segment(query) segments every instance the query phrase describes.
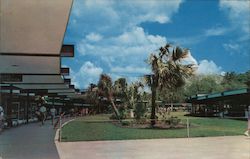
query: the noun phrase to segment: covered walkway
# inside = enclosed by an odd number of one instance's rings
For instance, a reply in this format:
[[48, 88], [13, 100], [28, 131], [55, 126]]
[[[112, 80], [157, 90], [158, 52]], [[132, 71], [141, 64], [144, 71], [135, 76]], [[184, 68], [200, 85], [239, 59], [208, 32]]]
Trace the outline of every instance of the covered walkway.
[[12, 128], [1, 133], [0, 136], [0, 159], [55, 159], [59, 159], [59, 157], [54, 141], [55, 130], [53, 130], [53, 128], [51, 124], [51, 121], [46, 121], [45, 125], [40, 127], [40, 123], [35, 123], [24, 125], [21, 126], [16, 128]]
[[250, 95], [250, 88], [241, 88], [243, 89], [238, 89], [221, 92], [214, 93], [210, 94], [206, 94], [198, 95], [200, 94], [194, 95], [192, 96], [187, 99], [188, 102], [192, 103], [191, 109], [191, 113], [195, 115], [204, 116], [218, 116], [222, 117], [226, 116], [243, 118], [247, 118], [247, 110], [249, 109], [250, 103], [250, 99], [249, 101]]

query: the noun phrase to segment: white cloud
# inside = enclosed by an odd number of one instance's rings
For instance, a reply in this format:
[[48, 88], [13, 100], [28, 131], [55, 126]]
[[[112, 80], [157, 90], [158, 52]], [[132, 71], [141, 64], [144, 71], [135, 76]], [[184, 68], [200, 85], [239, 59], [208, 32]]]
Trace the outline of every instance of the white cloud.
[[168, 37], [169, 40], [182, 45], [194, 45], [202, 42], [208, 38], [208, 37], [215, 36], [219, 36], [224, 35], [230, 33], [236, 33], [240, 36], [236, 39], [233, 39], [239, 42], [245, 42], [249, 43], [250, 38], [249, 33], [250, 35], [250, 1], [248, 0], [220, 0], [219, 6], [221, 10], [225, 12], [229, 19], [231, 23], [231, 25], [225, 27], [219, 26], [215, 26], [206, 30], [201, 34], [199, 34], [187, 37], [174, 37], [170, 38]]
[[75, 72], [72, 69], [71, 71], [72, 83], [74, 83], [77, 87], [82, 88], [86, 88], [91, 83], [97, 83], [99, 78], [100, 74], [103, 73], [103, 69], [94, 65], [92, 62], [88, 61], [81, 66], [81, 67], [79, 71]]
[[237, 51], [240, 47], [240, 45], [238, 44], [226, 43], [224, 44], [223, 45], [223, 46], [226, 50], [231, 51]]
[[140, 24], [144, 22], [151, 22], [166, 23], [171, 21], [171, 16], [178, 11], [179, 7], [183, 0], [166, 1], [162, 0], [154, 1], [146, 1], [142, 0], [136, 1], [128, 0], [124, 1], [108, 0], [75, 0], [74, 2], [72, 14], [78, 25], [77, 27], [81, 27], [81, 30], [84, 30], [84, 32], [90, 32], [94, 31], [96, 32], [108, 34], [120, 33]]
[[181, 60], [181, 63], [185, 65], [190, 64], [194, 64], [192, 65], [198, 66], [198, 62], [197, 61], [191, 54], [191, 52], [189, 52], [188, 56], [186, 58]]
[[203, 35], [192, 35], [194, 36], [182, 37], [171, 37], [167, 39], [171, 41], [174, 43], [176, 43], [176, 45], [194, 45], [201, 42], [205, 40], [207, 38]]
[[147, 74], [151, 72], [149, 68], [143, 67], [139, 67], [128, 66], [124, 67], [115, 67], [111, 68], [111, 72], [116, 73], [120, 73], [124, 74], [122, 73], [135, 74]]
[[239, 54], [237, 55], [245, 56], [247, 58], [249, 55], [249, 43], [245, 43], [235, 42], [234, 43], [230, 42], [229, 43], [225, 43], [222, 45], [227, 52], [229, 52], [230, 55], [232, 55]]
[[[75, 73], [74, 78], [76, 83], [82, 87], [86, 87], [89, 82], [98, 82], [99, 74], [104, 71], [109, 74], [115, 79], [125, 76], [129, 81], [133, 81], [143, 74], [150, 72], [149, 66], [145, 62], [149, 54], [167, 43], [166, 37], [158, 35], [152, 35], [146, 32], [140, 25], [145, 22], [170, 23], [172, 15], [177, 12], [183, 0], [165, 1], [166, 0], [148, 1], [141, 0], [135, 1], [129, 0], [125, 1], [107, 0], [75, 0], [71, 17], [72, 25], [70, 25], [71, 35], [79, 42], [75, 45], [77, 50], [84, 58], [95, 59], [100, 65], [98, 67], [89, 61], [84, 63], [79, 71]], [[188, 62], [196, 60], [191, 56]]]
[[95, 33], [91, 33], [87, 35], [86, 34], [86, 39], [90, 41], [97, 42], [101, 40], [103, 38], [102, 35]]
[[232, 23], [235, 27], [240, 29], [244, 32], [249, 34], [250, 32], [250, 1], [248, 0], [242, 0], [238, 1], [234, 0], [220, 0], [220, 5], [221, 9], [227, 12]]
[[221, 67], [216, 65], [213, 60], [209, 61], [205, 59], [198, 62], [197, 61], [191, 54], [190, 51], [188, 57], [181, 61], [183, 65], [184, 64], [193, 64], [197, 74], [202, 74], [206, 75], [211, 74], [222, 74], [225, 72], [223, 72]]
[[107, 74], [113, 79], [111, 80], [115, 81], [119, 78], [126, 78], [128, 84], [129, 83], [130, 83], [138, 81], [142, 79], [142, 77], [138, 76], [132, 76], [122, 75], [118, 73], [119, 74], [115, 73], [111, 73]]
[[224, 44], [223, 45], [224, 49], [229, 52], [230, 55], [239, 54], [244, 56], [249, 57], [249, 52], [250, 46], [249, 48], [250, 36], [250, 1], [248, 0], [237, 0], [239, 1], [234, 0], [228, 1], [230, 0], [220, 0], [220, 7], [228, 16], [228, 17], [231, 22], [231, 29], [233, 34], [239, 35], [235, 38]]
[[205, 31], [205, 35], [208, 36], [219, 36], [224, 34], [228, 31], [227, 30], [226, 28], [218, 27], [214, 27], [216, 28], [212, 28]]
[[198, 65], [197, 74], [207, 74], [205, 75], [210, 74], [223, 74], [222, 68], [221, 67], [216, 65], [211, 59], [211, 61], [205, 60], [201, 60], [203, 61], [200, 61]]
[[112, 27], [119, 24], [129, 24], [130, 26], [134, 26], [143, 22], [149, 21], [154, 22], [165, 23], [169, 22], [171, 17], [173, 13], [177, 12], [182, 1], [183, 0], [167, 1], [163, 0], [155, 1], [150, 0], [146, 2], [145, 1], [137, 0], [131, 1], [133, 0], [122, 1], [122, 2], [114, 0], [84, 0], [86, 1], [79, 0], [75, 0], [74, 4], [73, 11], [74, 16], [79, 17], [85, 17], [85, 20], [92, 23], [96, 20], [104, 24], [99, 26], [100, 28], [110, 25], [108, 26]]
[[99, 57], [105, 61], [102, 62], [106, 62], [110, 67], [110, 63], [115, 63], [119, 65], [119, 64], [123, 63], [127, 64], [129, 62], [133, 64], [138, 64], [138, 62], [139, 58], [143, 64], [144, 62], [143, 60], [147, 59], [149, 53], [157, 49], [161, 46], [165, 44], [167, 42], [166, 38], [158, 35], [150, 35], [144, 32], [143, 28], [139, 27], [135, 27], [131, 30], [123, 33], [117, 36], [112, 36], [103, 40], [99, 41], [94, 44], [86, 38], [82, 39], [77, 45], [77, 48], [80, 54], [85, 55], [89, 55]]
[[194, 45], [202, 42], [208, 38], [212, 36], [217, 36], [224, 35], [228, 32], [232, 30], [230, 28], [220, 27], [213, 27], [215, 28], [211, 28], [206, 30], [201, 34], [189, 36], [181, 37], [176, 37], [168, 38], [169, 40], [175, 42], [173, 43], [177, 43], [177, 45]]

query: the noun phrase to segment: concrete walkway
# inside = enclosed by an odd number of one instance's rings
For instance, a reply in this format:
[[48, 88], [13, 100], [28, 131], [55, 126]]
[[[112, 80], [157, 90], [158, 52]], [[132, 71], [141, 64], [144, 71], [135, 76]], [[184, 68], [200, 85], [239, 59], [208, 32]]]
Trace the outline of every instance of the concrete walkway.
[[77, 142], [72, 142], [56, 143], [61, 159], [82, 159], [80, 158], [89, 159], [250, 159], [250, 139], [243, 136], [230, 136], [226, 137], [211, 137], [183, 139], [184, 138], [174, 139], [161, 139], [139, 140], [110, 141]]
[[55, 130], [53, 130], [53, 128], [51, 124], [51, 121], [46, 121], [45, 125], [40, 127], [40, 123], [34, 123], [20, 126], [20, 127], [10, 129], [5, 131], [0, 134], [0, 159], [59, 159], [59, 157], [54, 141]]

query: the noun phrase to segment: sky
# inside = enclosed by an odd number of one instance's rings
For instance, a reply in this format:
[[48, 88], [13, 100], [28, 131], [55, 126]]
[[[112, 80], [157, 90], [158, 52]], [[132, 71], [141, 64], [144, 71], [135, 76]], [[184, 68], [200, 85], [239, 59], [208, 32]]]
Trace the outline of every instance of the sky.
[[90, 83], [97, 83], [101, 73], [105, 73], [111, 76], [113, 80], [124, 76], [131, 83], [146, 74], [150, 73], [150, 66], [145, 62], [149, 54], [168, 43], [190, 49], [190, 55], [187, 61], [197, 65], [197, 74], [221, 74], [232, 71], [240, 73], [250, 70], [250, 1], [246, 0], [231, 0], [229, 1], [223, 0], [124, 0], [74, 0], [64, 40], [64, 44], [75, 44], [75, 57], [62, 59], [62, 64], [70, 68], [70, 76], [74, 84], [79, 88], [87, 88]]

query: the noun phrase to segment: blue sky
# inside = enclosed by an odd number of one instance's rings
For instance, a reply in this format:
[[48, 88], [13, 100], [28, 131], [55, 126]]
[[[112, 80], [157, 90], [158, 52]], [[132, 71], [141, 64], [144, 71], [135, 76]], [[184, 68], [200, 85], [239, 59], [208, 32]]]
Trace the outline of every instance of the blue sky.
[[63, 59], [63, 65], [67, 66], [71, 68], [71, 77], [73, 82], [77, 87], [86, 88], [89, 83], [96, 83], [100, 74], [105, 73], [109, 74], [114, 79], [121, 77], [125, 77], [130, 81], [134, 81], [139, 77], [150, 72], [150, 69], [145, 62], [149, 54], [168, 42], [190, 49], [190, 55], [187, 61], [198, 65], [197, 74], [222, 74], [227, 71], [244, 72], [250, 69], [250, 1], [203, 0], [154, 0], [128, 0], [124, 1], [108, 0], [74, 0], [69, 22], [65, 36], [64, 43], [74, 44], [76, 48], [74, 59]]

